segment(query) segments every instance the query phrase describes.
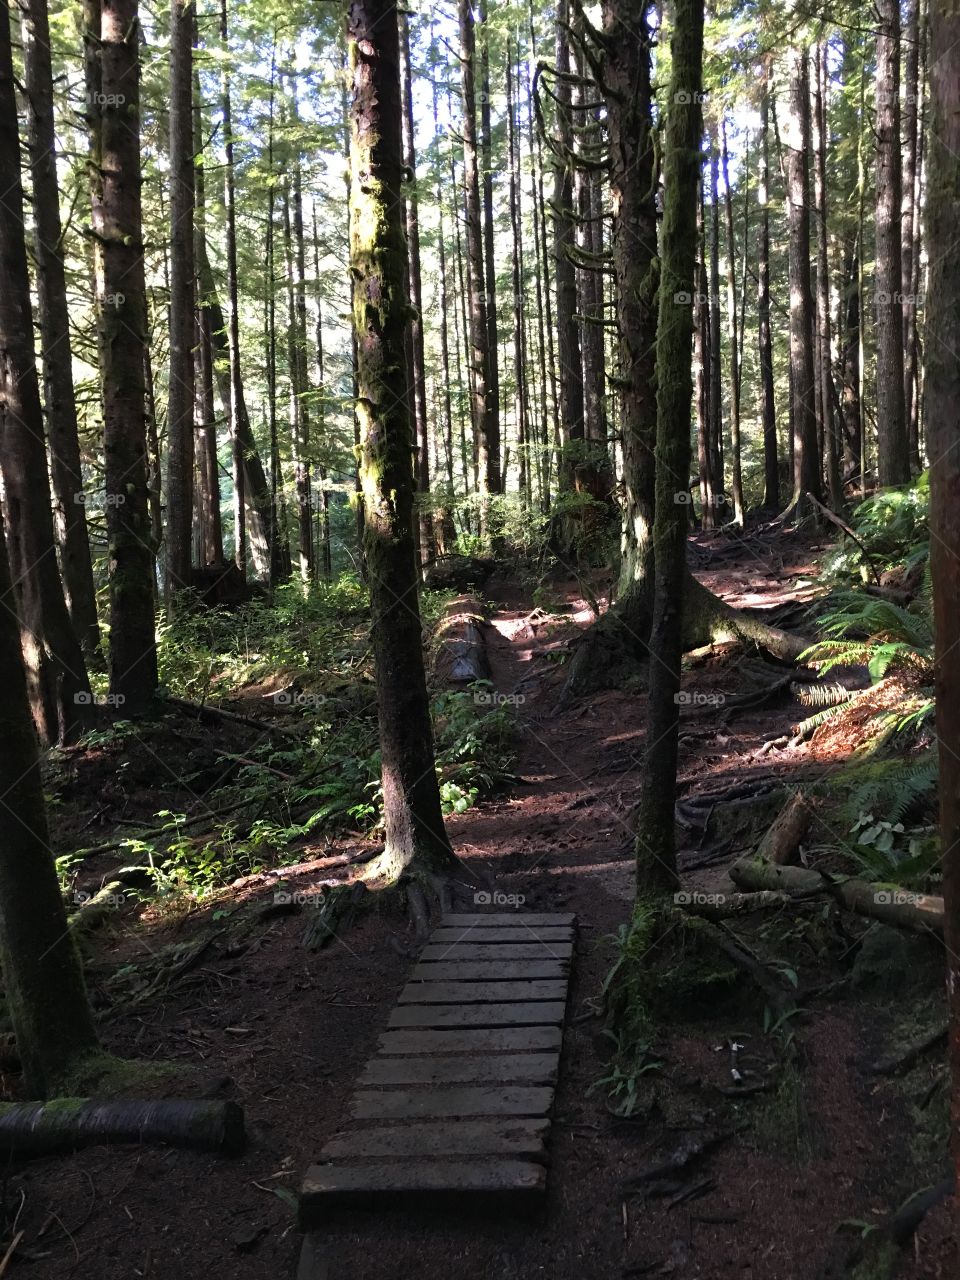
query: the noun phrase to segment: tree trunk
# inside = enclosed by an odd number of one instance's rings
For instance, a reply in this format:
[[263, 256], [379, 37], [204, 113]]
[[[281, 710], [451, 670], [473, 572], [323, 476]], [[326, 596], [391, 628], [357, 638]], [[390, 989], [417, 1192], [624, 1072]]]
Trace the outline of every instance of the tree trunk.
[[742, 528], [744, 521], [744, 505], [741, 460], [740, 421], [740, 372], [736, 285], [736, 248], [733, 213], [733, 199], [730, 180], [726, 125], [725, 119], [721, 123], [726, 242], [728, 343], [730, 348], [731, 384], [730, 392], [731, 495], [733, 500], [735, 523]]
[[177, 1148], [239, 1155], [244, 1145], [244, 1116], [240, 1105], [231, 1101], [177, 1100], [138, 1101], [132, 1100], [98, 1101], [80, 1098], [59, 1098], [47, 1106], [40, 1104], [1, 1104], [0, 1109], [0, 1152], [4, 1159], [18, 1161], [74, 1151], [93, 1145], [160, 1143]]
[[693, 292], [697, 249], [697, 197], [700, 163], [703, 0], [676, 0], [671, 52], [672, 66], [664, 149], [664, 216], [661, 243], [661, 273], [656, 355], [657, 385], [657, 470], [654, 538], [656, 585], [650, 643], [651, 661], [645, 752], [637, 830], [637, 908], [676, 887], [675, 810], [679, 722], [678, 694], [682, 651], [683, 599], [686, 576], [687, 507], [676, 502], [677, 477], [688, 477], [690, 465], [691, 364], [692, 310], [688, 304], [678, 308], [676, 298]]
[[771, 322], [770, 277], [769, 190], [769, 137], [770, 61], [768, 57], [763, 59], [763, 80], [760, 104], [760, 168], [758, 194], [759, 209], [758, 240], [758, 282], [757, 291], [761, 413], [764, 465], [764, 507], [774, 511], [780, 507], [778, 443], [777, 439]]
[[931, 496], [930, 526], [937, 664], [936, 679], [937, 735], [939, 746], [940, 839], [943, 852], [943, 892], [952, 1075], [951, 1148], [954, 1166], [960, 1180], [960, 660], [960, 420], [957, 413], [960, 396], [960, 274], [956, 250], [960, 229], [960, 14], [941, 0], [931, 0], [929, 27], [929, 83], [930, 117], [926, 191], [925, 233], [929, 265], [926, 317], [932, 338], [925, 346], [925, 401]]
[[790, 109], [784, 133], [787, 181], [787, 217], [789, 236], [791, 402], [794, 422], [793, 495], [791, 506], [796, 506], [807, 492], [822, 500], [822, 488], [817, 435], [813, 310], [810, 270], [809, 182], [807, 160], [811, 146], [808, 50], [804, 47], [791, 53], [790, 92]]
[[104, 419], [105, 486], [108, 500], [106, 516], [110, 561], [110, 688], [112, 696], [124, 699], [124, 715], [142, 714], [150, 706], [157, 684], [155, 636], [155, 546], [151, 534], [146, 454], [145, 373], [147, 319], [142, 240], [139, 93], [139, 26], [136, 0], [103, 0], [100, 22], [100, 109], [92, 134], [95, 174], [92, 193], [92, 220], [104, 300], [98, 307], [98, 332]]
[[498, 491], [500, 483], [499, 441], [497, 435], [498, 406], [491, 382], [486, 287], [483, 257], [483, 234], [479, 171], [475, 88], [476, 58], [474, 18], [470, 0], [458, 0], [462, 89], [462, 124], [464, 167], [465, 220], [464, 232], [467, 264], [468, 327], [472, 381], [472, 419], [477, 460], [477, 490], [480, 500], [481, 534], [490, 546], [490, 495]]
[[709, 375], [708, 455], [711, 471], [711, 484], [715, 506], [713, 516], [715, 522], [724, 518], [728, 506], [724, 489], [722, 363], [719, 258], [720, 222], [719, 193], [719, 159], [715, 126], [711, 131], [710, 162], [711, 227], [708, 301], [709, 313]]
[[413, 359], [413, 405], [415, 428], [416, 478], [418, 496], [419, 545], [422, 563], [428, 564], [435, 555], [433, 523], [429, 502], [431, 484], [429, 438], [420, 247], [418, 196], [416, 180], [416, 151], [408, 13], [400, 11], [400, 62], [403, 105], [402, 129], [404, 161], [408, 186], [405, 200], [408, 267], [412, 305], [416, 314], [411, 320], [410, 331]]
[[433, 751], [433, 739], [423, 657], [412, 524], [413, 489], [411, 424], [405, 385], [404, 338], [408, 312], [405, 294], [406, 258], [403, 231], [401, 113], [397, 12], [389, 0], [351, 0], [347, 13], [352, 98], [350, 255], [357, 354], [361, 478], [365, 516], [364, 546], [371, 601], [371, 630], [376, 664], [386, 847], [376, 872], [392, 880], [413, 864], [426, 871], [441, 872], [457, 865], [444, 828]]
[[[514, 397], [518, 466], [518, 486], [523, 508], [530, 508], [532, 491], [530, 474], [531, 456], [529, 448], [530, 428], [527, 392], [527, 358], [524, 323], [524, 276], [522, 246], [522, 216], [521, 199], [519, 125], [516, 116], [513, 69], [510, 52], [508, 51], [506, 71], [506, 86], [508, 121], [509, 185], [509, 207], [511, 227], [511, 251], [513, 306]], [[520, 62], [519, 43], [517, 49], [518, 69]]]
[[501, 492], [503, 488], [501, 465], [501, 441], [499, 393], [498, 335], [495, 246], [493, 214], [493, 172], [489, 57], [490, 33], [486, 0], [479, 0], [478, 11], [480, 26], [480, 155], [482, 171], [482, 208], [484, 277], [486, 297], [487, 345], [489, 367], [488, 402], [491, 412], [488, 421], [487, 429], [495, 455], [491, 462], [491, 478], [495, 474], [497, 482], [491, 492]]
[[910, 468], [918, 474], [921, 469], [918, 424], [915, 401], [917, 393], [916, 300], [914, 284], [914, 260], [919, 254], [919, 216], [915, 199], [915, 186], [917, 177], [920, 123], [920, 45], [921, 41], [920, 0], [908, 0], [906, 26], [903, 38], [904, 52], [904, 83], [902, 119], [903, 143], [901, 222], [901, 279], [904, 367], [904, 410], [907, 429]]
[[840, 470], [840, 452], [835, 415], [829, 294], [829, 242], [828, 238], [826, 157], [827, 149], [827, 92], [828, 80], [826, 43], [816, 46], [814, 109], [816, 128], [814, 156], [814, 181], [816, 224], [816, 300], [818, 355], [817, 403], [819, 407], [820, 431], [823, 442], [822, 458], [827, 477], [830, 504], [834, 511], [842, 510], [843, 498]]
[[25, 83], [29, 117], [29, 146], [35, 231], [36, 285], [41, 338], [50, 469], [55, 504], [63, 587], [72, 625], [85, 655], [100, 661], [100, 643], [95, 591], [84, 505], [83, 481], [75, 399], [58, 183], [49, 24], [46, 0], [25, 0], [21, 12]]
[[35, 357], [20, 170], [21, 163], [12, 59], [9, 7], [0, 10], [0, 324], [0, 460], [3, 483], [3, 511], [15, 589], [8, 584], [0, 599], [10, 602], [2, 612], [6, 621], [12, 607], [19, 618], [30, 700], [38, 733], [45, 746], [71, 740], [89, 723], [91, 698], [81, 645], [71, 625], [58, 570], [39, 385]]
[[902, 167], [899, 100], [900, 20], [899, 0], [877, 0], [878, 17], [876, 87], [876, 249], [875, 290], [877, 337], [876, 378], [878, 454], [878, 475], [881, 486], [908, 484], [910, 475], [904, 396], [904, 368], [901, 236]]
[[[19, 631], [12, 611], [0, 608], [0, 679], [4, 692], [0, 705], [0, 790], [5, 838], [0, 842], [0, 952], [6, 997], [28, 1094], [40, 1098], [48, 1096], [80, 1058], [97, 1050], [97, 1040], [78, 957], [67, 919], [47, 829], [40, 764], [29, 710]], [[7, 109], [14, 103], [9, 34], [9, 10], [5, 0], [0, 5], [0, 101]], [[9, 599], [12, 589], [5, 542], [0, 527], [0, 598]], [[5, 110], [1, 135], [7, 135]]]

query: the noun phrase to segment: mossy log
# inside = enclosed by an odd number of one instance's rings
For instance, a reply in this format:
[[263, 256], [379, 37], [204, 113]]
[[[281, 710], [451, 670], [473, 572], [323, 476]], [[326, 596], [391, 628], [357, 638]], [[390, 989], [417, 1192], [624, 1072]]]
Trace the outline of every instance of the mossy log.
[[835, 898], [841, 906], [856, 913], [917, 932], [932, 932], [942, 935], [944, 924], [944, 907], [942, 897], [910, 892], [853, 878], [843, 879], [829, 877], [814, 869], [778, 865], [749, 854], [735, 862], [730, 869], [730, 877], [739, 888], [750, 891], [769, 890], [783, 892], [794, 898], [805, 898], [824, 892]]
[[786, 865], [797, 861], [800, 844], [808, 829], [812, 814], [809, 801], [802, 791], [798, 791], [789, 798], [763, 837], [757, 850], [756, 858], [778, 865]]
[[132, 1100], [99, 1101], [81, 1098], [63, 1098], [49, 1101], [0, 1105], [0, 1154], [7, 1159], [26, 1160], [95, 1145], [161, 1143], [176, 1147], [234, 1155], [242, 1151], [245, 1138], [243, 1109], [233, 1101], [181, 1100], [136, 1101]]

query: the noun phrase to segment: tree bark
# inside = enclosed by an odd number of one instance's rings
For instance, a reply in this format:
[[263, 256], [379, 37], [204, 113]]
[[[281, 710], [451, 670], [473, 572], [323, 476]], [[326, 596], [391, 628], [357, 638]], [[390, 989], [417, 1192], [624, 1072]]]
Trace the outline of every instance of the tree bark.
[[689, 476], [690, 450], [692, 307], [676, 304], [678, 295], [690, 296], [694, 287], [697, 246], [697, 198], [700, 167], [703, 0], [676, 0], [671, 48], [672, 65], [664, 150], [664, 214], [661, 243], [661, 273], [656, 355], [657, 387], [657, 469], [654, 537], [656, 585], [650, 643], [651, 662], [645, 751], [637, 828], [637, 908], [676, 888], [675, 809], [679, 722], [678, 694], [682, 651], [683, 599], [686, 576], [687, 507], [676, 502], [677, 487]]
[[123, 700], [124, 715], [136, 715], [148, 710], [157, 685], [155, 634], [155, 551], [150, 521], [146, 453], [145, 369], [147, 319], [142, 239], [139, 86], [139, 26], [136, 0], [102, 0], [100, 34], [100, 90], [103, 104], [94, 136], [96, 174], [92, 195], [92, 219], [103, 292], [97, 314], [104, 420], [105, 485], [107, 497], [107, 529], [110, 563], [110, 692]]
[[167, 505], [166, 555], [166, 590], [168, 611], [173, 607], [176, 594], [191, 585], [194, 481], [194, 425], [195, 379], [194, 371], [195, 299], [194, 223], [195, 207], [193, 115], [193, 55], [194, 19], [190, 0], [172, 0], [170, 19], [170, 267]]
[[901, 278], [904, 366], [904, 408], [911, 470], [918, 473], [921, 469], [919, 438], [919, 416], [915, 402], [918, 393], [916, 331], [917, 302], [914, 285], [915, 257], [919, 256], [919, 211], [916, 206], [915, 187], [918, 170], [920, 122], [920, 49], [921, 39], [920, 0], [908, 0], [906, 26], [902, 42], [904, 46], [904, 84], [902, 117], [903, 143], [901, 222]]
[[929, 268], [926, 315], [931, 336], [925, 350], [925, 403], [930, 470], [931, 506], [930, 519], [936, 653], [936, 696], [939, 755], [940, 836], [943, 853], [943, 891], [952, 1077], [951, 1150], [955, 1170], [960, 1178], [960, 661], [960, 450], [960, 417], [960, 365], [955, 354], [960, 348], [960, 272], [956, 250], [960, 231], [960, 14], [943, 0], [931, 0], [929, 14], [929, 83], [930, 117], [925, 228]]
[[816, 122], [814, 157], [814, 178], [816, 229], [816, 305], [818, 350], [817, 371], [818, 375], [817, 402], [819, 407], [820, 435], [823, 441], [822, 464], [826, 472], [830, 504], [834, 511], [840, 511], [844, 506], [840, 470], [840, 453], [836, 419], [834, 413], [834, 394], [830, 313], [829, 248], [827, 213], [827, 94], [828, 78], [826, 44], [816, 45], [816, 63], [814, 83], [814, 114]]
[[412, 522], [413, 491], [412, 432], [405, 385], [406, 259], [403, 231], [401, 115], [397, 13], [390, 0], [351, 0], [346, 14], [352, 91], [350, 258], [353, 287], [353, 319], [356, 332], [361, 483], [364, 508], [364, 548], [371, 599], [371, 627], [376, 665], [386, 846], [375, 872], [389, 880], [416, 865], [421, 871], [442, 872], [458, 865], [444, 828], [433, 751], [433, 739], [423, 657]]
[[764, 465], [764, 507], [776, 511], [780, 506], [779, 467], [772, 347], [770, 287], [769, 177], [769, 136], [770, 62], [768, 57], [763, 59], [763, 80], [760, 104], [760, 166], [758, 200], [760, 210], [758, 228], [758, 280], [757, 291], [761, 413]]
[[488, 0], [479, 0], [478, 13], [480, 28], [480, 145], [484, 276], [486, 299], [488, 374], [488, 401], [491, 411], [487, 421], [487, 431], [495, 451], [491, 472], [495, 470], [497, 483], [491, 491], [499, 493], [503, 489], [501, 465], [500, 390], [499, 369], [495, 243], [493, 213], [493, 174], [490, 77], [489, 64], [490, 31], [488, 19]]
[[89, 541], [84, 508], [83, 481], [76, 408], [57, 170], [49, 23], [46, 0], [25, 0], [21, 12], [25, 83], [29, 115], [29, 147], [35, 229], [36, 283], [41, 339], [51, 483], [55, 502], [63, 587], [72, 626], [87, 657], [100, 661], [100, 639]]
[[742, 528], [744, 521], [744, 505], [742, 475], [740, 429], [740, 371], [736, 284], [736, 244], [734, 231], [733, 200], [730, 179], [726, 124], [725, 118], [721, 124], [722, 152], [721, 158], [724, 183], [724, 199], [726, 239], [727, 309], [728, 342], [731, 374], [730, 397], [731, 494], [733, 501], [735, 523]]
[[48, 1106], [33, 1103], [3, 1104], [0, 1108], [0, 1153], [5, 1159], [19, 1161], [74, 1151], [93, 1145], [160, 1143], [178, 1148], [238, 1155], [244, 1146], [244, 1118], [242, 1108], [234, 1101], [175, 1100], [141, 1101], [129, 1100], [101, 1101], [79, 1098], [58, 1098]]
[[[70, 930], [49, 841], [38, 752], [29, 710], [19, 632], [13, 612], [4, 607], [0, 611], [0, 681], [5, 692], [0, 702], [0, 801], [3, 812], [4, 839], [0, 843], [0, 953], [6, 995], [28, 1094], [40, 1098], [47, 1096], [82, 1056], [96, 1051], [97, 1041], [79, 959]], [[12, 105], [8, 4], [3, 0], [0, 4], [0, 104]], [[0, 599], [9, 599], [12, 589], [5, 541], [0, 527]]]
[[807, 158], [811, 150], [809, 79], [809, 61], [807, 47], [792, 52], [789, 87], [790, 109], [784, 133], [787, 179], [787, 216], [789, 236], [791, 403], [793, 407], [794, 442], [792, 507], [801, 502], [807, 491], [822, 500], [822, 487], [817, 436], [813, 309], [810, 273], [810, 208]]
[[41, 404], [33, 338], [33, 324], [26, 249], [20, 151], [12, 58], [9, 8], [5, 3], [0, 14], [0, 465], [2, 469], [4, 514], [13, 580], [0, 595], [5, 620], [12, 610], [19, 618], [30, 700], [38, 733], [44, 745], [72, 740], [89, 721], [91, 698], [83, 654], [69, 618], [58, 569]]
[[909, 483], [910, 473], [904, 397], [904, 368], [901, 235], [902, 166], [900, 124], [900, 15], [899, 0], [878, 0], [877, 68], [876, 73], [876, 243], [875, 298], [877, 334], [876, 379], [878, 460], [878, 477], [882, 487]]

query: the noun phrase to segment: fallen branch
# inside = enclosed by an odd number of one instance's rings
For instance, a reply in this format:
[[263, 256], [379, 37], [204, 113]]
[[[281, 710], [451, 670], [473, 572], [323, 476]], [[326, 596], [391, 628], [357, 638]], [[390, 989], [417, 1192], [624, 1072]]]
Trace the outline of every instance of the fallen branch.
[[209, 720], [231, 724], [238, 724], [255, 729], [262, 733], [278, 735], [290, 741], [301, 743], [300, 737], [289, 730], [257, 719], [206, 704], [199, 704], [168, 695], [163, 700], [164, 704], [181, 709], [195, 716], [200, 721]]
[[871, 1073], [879, 1075], [891, 1075], [906, 1070], [917, 1062], [926, 1052], [947, 1042], [949, 1031], [949, 1024], [946, 1020], [939, 1025], [913, 1041], [897, 1054], [889, 1055], [874, 1062], [870, 1068]]
[[234, 1101], [172, 1100], [149, 1101], [69, 1099], [0, 1105], [0, 1153], [4, 1158], [22, 1160], [103, 1144], [138, 1143], [162, 1143], [178, 1147], [236, 1155], [244, 1148], [244, 1110]]
[[818, 509], [837, 527], [859, 547], [870, 570], [873, 574], [879, 586], [881, 580], [870, 553], [864, 544], [850, 526], [809, 492], [804, 496]]

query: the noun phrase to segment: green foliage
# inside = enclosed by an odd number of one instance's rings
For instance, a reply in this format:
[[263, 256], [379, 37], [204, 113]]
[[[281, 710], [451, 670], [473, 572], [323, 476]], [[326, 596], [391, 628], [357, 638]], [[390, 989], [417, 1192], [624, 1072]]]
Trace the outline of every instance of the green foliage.
[[826, 638], [806, 651], [801, 657], [825, 674], [839, 666], [865, 664], [873, 680], [878, 681], [888, 674], [906, 671], [925, 676], [932, 672], [933, 652], [933, 626], [921, 605], [904, 608], [890, 601], [854, 592], [842, 593], [836, 607], [822, 617], [821, 628]]
[[926, 560], [929, 549], [929, 474], [925, 471], [911, 487], [883, 490], [860, 503], [853, 512], [850, 523], [859, 540], [867, 550], [869, 562], [861, 548], [851, 539], [844, 537], [822, 562], [825, 575], [840, 580], [858, 578], [867, 581], [874, 567], [911, 567]]
[[511, 777], [516, 753], [517, 726], [513, 709], [506, 705], [489, 707], [482, 685], [478, 685], [467, 691], [450, 691], [442, 693], [433, 700], [432, 708], [436, 734], [436, 757], [444, 811], [460, 813], [471, 807], [480, 797], [490, 794]]

